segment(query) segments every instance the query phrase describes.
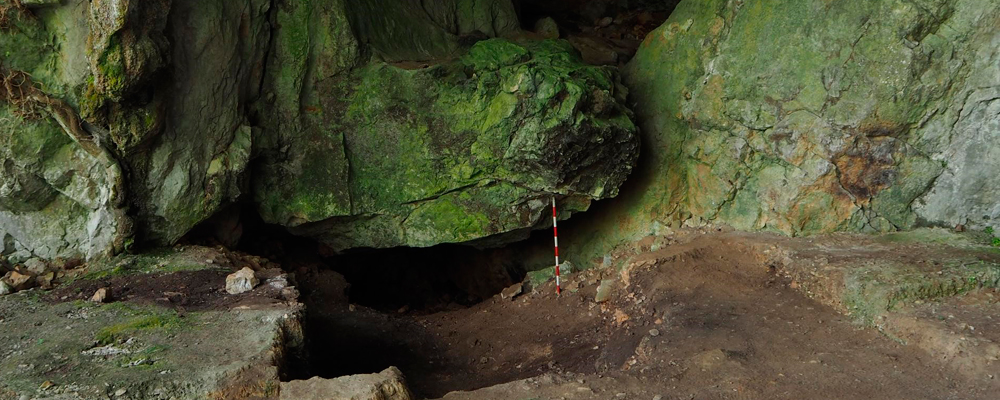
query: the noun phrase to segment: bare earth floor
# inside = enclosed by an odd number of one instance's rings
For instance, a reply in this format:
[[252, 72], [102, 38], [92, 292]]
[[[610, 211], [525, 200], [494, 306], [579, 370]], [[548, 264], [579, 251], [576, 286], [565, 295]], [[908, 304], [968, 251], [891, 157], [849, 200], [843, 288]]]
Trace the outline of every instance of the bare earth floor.
[[[380, 311], [350, 303], [342, 276], [298, 270], [288, 281], [277, 265], [256, 257], [196, 246], [118, 262], [103, 270], [91, 265], [74, 280], [47, 292], [34, 289], [0, 298], [0, 399], [43, 398], [90, 399], [286, 398], [325, 399], [329, 393], [309, 393], [309, 388], [334, 387], [314, 379], [310, 386], [294, 379], [373, 373], [397, 366], [418, 398], [474, 399], [996, 399], [1000, 389], [1000, 293], [1000, 252], [975, 235], [932, 230], [878, 236], [846, 235], [794, 238], [713, 230], [679, 230], [621, 247], [603, 259], [606, 266], [564, 276], [564, 294], [556, 296], [552, 282], [512, 289], [470, 307], [454, 306], [438, 313], [421, 310]], [[223, 292], [226, 274], [246, 266], [254, 268], [263, 281], [256, 290], [233, 297]], [[97, 304], [84, 300], [100, 287], [111, 289], [111, 303]], [[300, 298], [286, 286], [297, 283], [304, 291]]]
[[[891, 236], [838, 235], [808, 239], [792, 239], [759, 234], [686, 231], [641, 241], [612, 255], [617, 267], [576, 273], [567, 278], [562, 296], [555, 296], [551, 282], [512, 300], [499, 295], [473, 307], [427, 315], [386, 314], [358, 306], [330, 305], [312, 310], [310, 323], [326, 332], [319, 359], [346, 361], [357, 372], [376, 372], [389, 365], [398, 366], [417, 395], [450, 399], [655, 399], [863, 399], [995, 399], [1000, 391], [1000, 364], [996, 362], [997, 298], [994, 294], [1000, 254], [965, 237], [938, 230]], [[599, 304], [594, 298], [602, 283], [611, 295]], [[975, 323], [954, 322], [964, 318]]]

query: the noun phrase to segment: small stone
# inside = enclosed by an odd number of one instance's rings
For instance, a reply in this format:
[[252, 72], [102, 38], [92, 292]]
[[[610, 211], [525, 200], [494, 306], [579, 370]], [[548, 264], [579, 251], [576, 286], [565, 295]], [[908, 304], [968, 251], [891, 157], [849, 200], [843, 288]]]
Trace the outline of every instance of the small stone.
[[555, 20], [550, 17], [546, 17], [538, 20], [535, 24], [534, 29], [535, 32], [544, 38], [549, 39], [558, 39], [560, 35], [560, 31], [558, 26]]
[[595, 302], [602, 303], [608, 301], [611, 297], [612, 291], [615, 281], [611, 279], [607, 279], [601, 281], [600, 285], [597, 290], [595, 297]]
[[48, 264], [43, 260], [39, 258], [31, 258], [24, 262], [24, 266], [30, 274], [39, 275], [44, 274], [48, 268]]
[[235, 295], [247, 292], [253, 290], [259, 283], [259, 279], [255, 276], [255, 272], [248, 267], [245, 267], [240, 270], [227, 276], [226, 281], [226, 289], [227, 293]]
[[113, 394], [117, 397], [119, 397], [124, 395], [127, 393], [127, 389], [121, 388], [123, 389], [119, 389]]
[[501, 298], [513, 300], [516, 297], [524, 293], [524, 287], [523, 283], [517, 283], [501, 291]]
[[596, 25], [599, 27], [606, 27], [610, 25], [615, 21], [612, 17], [605, 17], [598, 20], [598, 21]]
[[7, 278], [7, 282], [18, 291], [28, 289], [32, 287], [34, 283], [31, 276], [29, 275], [22, 274], [16, 271], [12, 271]]
[[622, 392], [616, 394], [616, 398], [624, 398], [628, 395], [626, 393]]
[[49, 272], [36, 276], [35, 282], [44, 289], [51, 289], [53, 281], [55, 278], [55, 272]]
[[290, 286], [281, 289], [280, 294], [281, 298], [286, 301], [293, 301], [297, 300], [300, 294], [298, 290], [294, 287]]
[[663, 397], [661, 395], [657, 395], [653, 397], [653, 400], [662, 400]]
[[47, 380], [43, 382], [39, 387], [40, 390], [46, 390], [56, 385], [51, 381]]
[[658, 329], [651, 329], [649, 332], [650, 336], [654, 337], [659, 336], [660, 333]]
[[108, 298], [108, 288], [99, 288], [93, 295], [90, 300], [91, 301], [97, 303], [104, 303]]
[[563, 274], [567, 274], [572, 273], [577, 271], [575, 266], [569, 261], [564, 261], [560, 263], [560, 273]]
[[0, 296], [2, 296], [14, 293], [15, 291], [13, 287], [5, 281], [0, 280]]
[[272, 288], [280, 291], [280, 290], [284, 289], [289, 286], [289, 283], [286, 275], [284, 274], [275, 277], [267, 280], [266, 284]]

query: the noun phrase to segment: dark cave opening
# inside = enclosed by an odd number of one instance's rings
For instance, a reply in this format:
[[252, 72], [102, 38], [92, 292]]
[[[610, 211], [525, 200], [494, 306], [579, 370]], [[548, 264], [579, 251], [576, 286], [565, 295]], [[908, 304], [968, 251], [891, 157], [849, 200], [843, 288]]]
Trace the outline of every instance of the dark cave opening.
[[[299, 301], [305, 305], [305, 360], [290, 360], [284, 372], [285, 379], [333, 378], [356, 374], [377, 373], [393, 365], [418, 379], [454, 369], [454, 361], [440, 360], [441, 339], [423, 324], [447, 312], [463, 310], [494, 298], [505, 288], [523, 281], [530, 266], [542, 257], [551, 257], [552, 247], [551, 230], [537, 230], [527, 239], [504, 247], [483, 249], [461, 244], [444, 244], [425, 248], [358, 249], [337, 253], [315, 240], [292, 235], [283, 228], [263, 223], [251, 203], [233, 205], [200, 225], [184, 239], [185, 243], [221, 246], [270, 259], [292, 274], [300, 294]], [[413, 389], [423, 395], [434, 394], [436, 385], [428, 384]]]
[[518, 8], [522, 29], [545, 36], [552, 27], [544, 22], [546, 18], [550, 18], [558, 28], [559, 36], [573, 44], [581, 53], [584, 60], [591, 64], [624, 65], [632, 58], [646, 35], [665, 21], [677, 5], [680, 0], [540, 0], [540, 1], [519, 1]]

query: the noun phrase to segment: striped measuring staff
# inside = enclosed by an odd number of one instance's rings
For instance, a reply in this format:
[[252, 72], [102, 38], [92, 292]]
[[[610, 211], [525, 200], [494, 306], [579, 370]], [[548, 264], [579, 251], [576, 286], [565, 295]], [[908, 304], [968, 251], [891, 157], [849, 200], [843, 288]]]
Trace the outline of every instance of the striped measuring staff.
[[561, 294], [560, 270], [559, 251], [558, 241], [557, 220], [557, 213], [555, 197], [554, 196], [551, 198], [552, 202], [553, 224], [554, 241], [555, 261], [555, 270], [556, 290], [557, 294]]

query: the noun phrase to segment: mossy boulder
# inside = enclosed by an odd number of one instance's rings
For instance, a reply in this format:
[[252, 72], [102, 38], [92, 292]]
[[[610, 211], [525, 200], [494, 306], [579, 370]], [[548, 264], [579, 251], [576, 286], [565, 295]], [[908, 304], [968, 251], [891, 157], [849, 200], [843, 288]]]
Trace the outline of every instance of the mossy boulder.
[[[551, 195], [561, 199], [566, 214], [587, 209], [591, 200], [613, 197], [633, 166], [638, 153], [636, 130], [623, 103], [626, 94], [615, 69], [585, 66], [566, 41], [515, 43], [500, 38], [479, 42], [456, 61], [411, 71], [377, 61], [346, 70], [310, 89], [304, 119], [310, 121], [311, 129], [304, 131], [273, 129], [285, 135], [275, 140], [277, 151], [265, 153], [263, 167], [255, 176], [255, 197], [265, 221], [291, 228], [293, 232], [319, 238], [334, 248], [416, 246], [473, 241], [510, 232], [522, 234], [545, 222]], [[271, 109], [288, 109], [280, 103]], [[507, 238], [493, 238], [497, 244]]]
[[624, 201], [610, 205], [602, 235], [580, 241], [576, 248], [597, 249], [650, 233], [657, 226], [696, 226], [720, 222], [741, 229], [800, 235], [840, 230], [863, 231], [904, 230], [923, 225], [984, 227], [1000, 216], [993, 193], [1000, 193], [1000, 159], [996, 145], [1000, 129], [998, 25], [1000, 21], [1000, 2], [984, 0], [958, 0], [833, 2], [820, 0], [747, 2], [684, 0], [662, 26], [650, 34], [623, 73], [643, 136], [645, 159], [636, 174], [641, 184]]

